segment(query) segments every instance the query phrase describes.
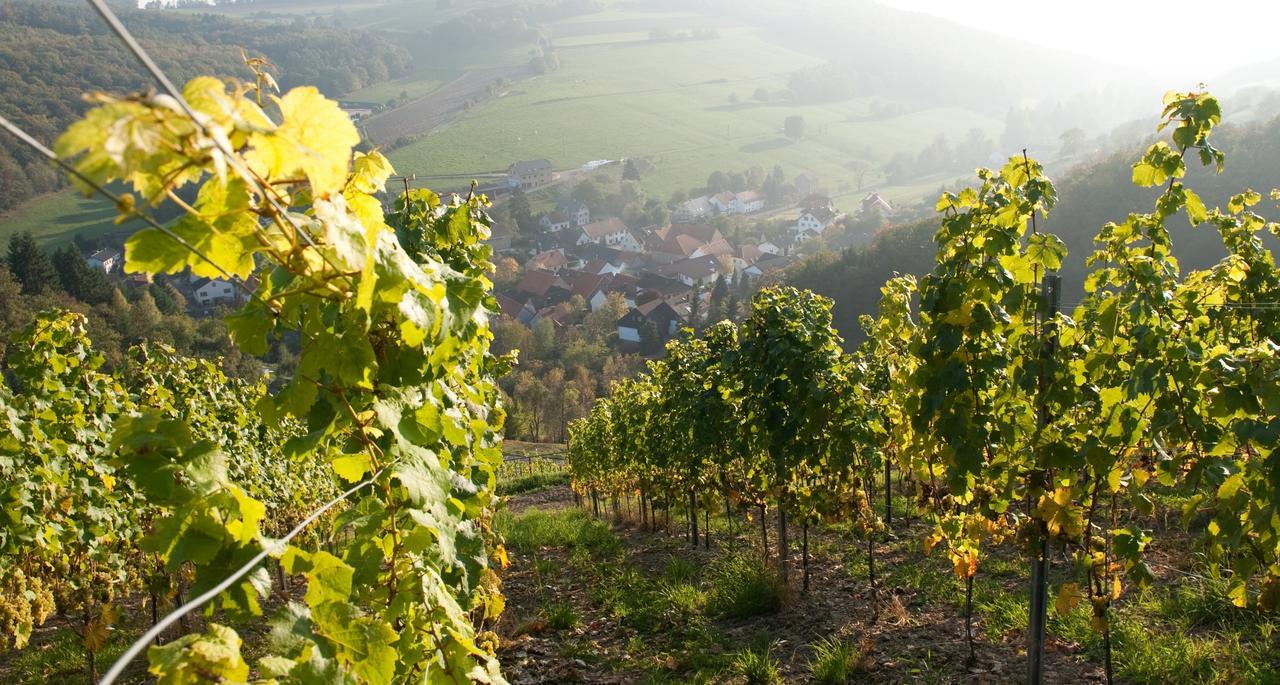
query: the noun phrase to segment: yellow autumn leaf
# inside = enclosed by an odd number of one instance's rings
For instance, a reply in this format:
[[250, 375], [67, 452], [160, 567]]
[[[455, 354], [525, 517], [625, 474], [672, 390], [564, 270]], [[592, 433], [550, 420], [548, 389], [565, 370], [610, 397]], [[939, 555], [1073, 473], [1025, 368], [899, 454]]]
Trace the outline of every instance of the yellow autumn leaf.
[[360, 140], [358, 132], [348, 117], [335, 102], [326, 98], [313, 86], [294, 88], [282, 97], [272, 96], [283, 116], [281, 123], [274, 131], [255, 134], [252, 138], [253, 148], [248, 157], [255, 171], [277, 181], [291, 178], [300, 171], [311, 182], [313, 196], [319, 198], [341, 189], [346, 181], [353, 148]]
[[930, 555], [934, 547], [942, 540], [942, 536], [935, 533], [928, 536], [924, 539], [922, 547], [923, 554]]
[[112, 491], [116, 482], [116, 478], [109, 474], [102, 474], [102, 479], [104, 486], [108, 491]]
[[1082, 598], [1078, 584], [1074, 583], [1066, 583], [1061, 586], [1058, 594], [1054, 602], [1054, 606], [1057, 613], [1061, 616], [1068, 614], [1076, 608]]
[[1083, 532], [1083, 521], [1079, 513], [1072, 505], [1072, 489], [1068, 487], [1058, 487], [1051, 495], [1047, 494], [1041, 497], [1037, 506], [1036, 513], [1045, 523], [1050, 533], [1056, 536], [1077, 537]]
[[1140, 487], [1144, 486], [1150, 477], [1150, 473], [1144, 469], [1139, 467], [1134, 467], [1132, 471], [1134, 482]]
[[499, 563], [502, 569], [507, 569], [510, 565], [509, 556], [503, 545], [499, 545], [494, 551], [494, 557]]
[[105, 605], [99, 616], [90, 622], [85, 628], [83, 637], [86, 650], [92, 652], [99, 652], [107, 644], [109, 627], [118, 618], [118, 613], [112, 605]]
[[67, 497], [60, 501], [59, 506], [60, 510], [65, 514], [70, 514], [73, 506], [73, 502], [71, 498]]
[[951, 556], [955, 574], [962, 579], [966, 579], [976, 575], [978, 567], [978, 557], [975, 551], [969, 550], [960, 550], [958, 551], [952, 551]]

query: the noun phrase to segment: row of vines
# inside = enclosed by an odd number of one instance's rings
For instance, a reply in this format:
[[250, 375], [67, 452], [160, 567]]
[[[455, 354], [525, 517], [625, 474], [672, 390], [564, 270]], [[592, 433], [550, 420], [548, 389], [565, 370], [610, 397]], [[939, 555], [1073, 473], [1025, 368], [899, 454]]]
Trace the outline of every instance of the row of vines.
[[[247, 83], [202, 76], [177, 89], [127, 96], [91, 95], [92, 107], [54, 146], [60, 164], [84, 191], [114, 195], [121, 216], [150, 223], [126, 242], [126, 271], [153, 274], [184, 273], [256, 284], [246, 305], [227, 319], [233, 341], [247, 354], [264, 354], [273, 340], [297, 340], [302, 352], [295, 372], [272, 389], [229, 381], [212, 363], [180, 358], [161, 346], [139, 347], [125, 368], [104, 371], [76, 315], [45, 314], [13, 345], [0, 391], [0, 589], [0, 625], [7, 648], [21, 649], [39, 625], [57, 615], [81, 632], [91, 660], [124, 612], [149, 605], [156, 622], [174, 605], [237, 578], [203, 609], [205, 629], [150, 647], [144, 667], [165, 683], [502, 683], [491, 626], [504, 607], [495, 567], [507, 558], [492, 528], [502, 414], [495, 379], [510, 363], [489, 353], [491, 298], [488, 202], [481, 196], [442, 198], [426, 190], [406, 191], [385, 214], [381, 193], [393, 170], [382, 154], [356, 152], [358, 132], [339, 106], [308, 86], [277, 95], [261, 60], [249, 60], [258, 77]], [[262, 623], [252, 665], [242, 655], [242, 637], [226, 624]], [[179, 206], [184, 216], [165, 226], [149, 219], [161, 202]], [[306, 586], [288, 602], [266, 602], [274, 586]], [[295, 537], [292, 529], [335, 500], [337, 504]], [[127, 665], [122, 659], [103, 679], [114, 679]]]
[[[1152, 213], [1133, 213], [1098, 232], [1082, 301], [1057, 312], [1054, 272], [1067, 254], [1062, 240], [1037, 228], [1057, 197], [1041, 166], [1024, 155], [1012, 158], [1001, 171], [979, 170], [980, 187], [940, 197], [936, 269], [919, 280], [902, 276], [885, 283], [879, 314], [862, 318], [868, 340], [849, 354], [831, 327], [830, 300], [787, 287], [762, 290], [743, 324], [717, 323], [702, 336], [673, 341], [645, 376], [619, 385], [572, 429], [569, 447], [574, 484], [585, 497], [637, 492], [642, 502], [687, 502], [690, 509], [758, 509], [767, 550], [766, 506], [776, 512], [780, 572], [788, 572], [788, 519], [806, 528], [819, 520], [854, 520], [870, 539], [885, 524], [873, 505], [893, 468], [908, 476], [932, 523], [922, 545], [926, 554], [943, 548], [970, 593], [986, 552], [1001, 544], [1022, 549], [1042, 583], [1048, 545], [1071, 552], [1076, 579], [1057, 588], [1058, 607], [1090, 603], [1094, 628], [1109, 637], [1109, 612], [1129, 587], [1146, 588], [1156, 577], [1143, 555], [1154, 534], [1125, 512], [1151, 512], [1155, 487], [1186, 495], [1184, 517], [1201, 534], [1212, 571], [1228, 578], [1232, 603], [1280, 608], [1280, 385], [1280, 276], [1263, 238], [1280, 230], [1252, 210], [1262, 197], [1247, 190], [1212, 211], [1182, 180], [1193, 159], [1220, 171], [1225, 157], [1209, 140], [1220, 119], [1219, 103], [1205, 92], [1167, 94], [1160, 128], [1172, 136], [1149, 147], [1132, 169], [1136, 185], [1160, 188]], [[1211, 269], [1180, 274], [1167, 224], [1179, 215], [1218, 232], [1227, 256]], [[1043, 599], [1029, 623], [1043, 632]], [[1106, 639], [1106, 670], [1111, 678], [1110, 643]]]

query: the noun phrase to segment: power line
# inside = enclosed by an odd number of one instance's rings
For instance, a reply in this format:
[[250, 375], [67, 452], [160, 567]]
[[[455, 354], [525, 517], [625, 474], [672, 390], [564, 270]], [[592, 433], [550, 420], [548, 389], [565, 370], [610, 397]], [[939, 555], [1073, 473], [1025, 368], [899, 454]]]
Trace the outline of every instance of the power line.
[[97, 685], [112, 685], [123, 673], [125, 668], [153, 641], [174, 623], [187, 614], [215, 598], [254, 568], [273, 552], [279, 550], [325, 512], [362, 488], [371, 484], [387, 469], [385, 467], [372, 476], [354, 486], [316, 510], [284, 536], [268, 545], [248, 562], [217, 585], [168, 614], [134, 642], [113, 664]]

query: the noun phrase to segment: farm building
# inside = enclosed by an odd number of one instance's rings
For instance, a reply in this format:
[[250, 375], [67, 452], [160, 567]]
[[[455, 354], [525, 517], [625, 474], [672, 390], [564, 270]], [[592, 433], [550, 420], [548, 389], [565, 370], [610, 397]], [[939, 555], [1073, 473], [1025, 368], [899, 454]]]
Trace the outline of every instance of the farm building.
[[551, 163], [545, 159], [534, 160], [517, 162], [508, 167], [507, 174], [508, 185], [513, 188], [519, 188], [525, 191], [535, 190], [551, 183], [554, 177]]

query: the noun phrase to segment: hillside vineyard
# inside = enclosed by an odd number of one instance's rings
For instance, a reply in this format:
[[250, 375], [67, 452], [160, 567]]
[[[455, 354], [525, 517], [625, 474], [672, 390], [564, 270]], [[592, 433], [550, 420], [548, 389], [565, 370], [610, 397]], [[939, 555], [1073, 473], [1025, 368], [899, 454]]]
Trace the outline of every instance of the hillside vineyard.
[[[1206, 92], [1166, 94], [1161, 129], [1171, 129], [1170, 140], [1153, 143], [1133, 166], [1133, 183], [1162, 189], [1152, 213], [1137, 213], [1098, 232], [1083, 301], [1059, 313], [1052, 292], [1066, 249], [1056, 236], [1036, 231], [1036, 218], [1052, 209], [1056, 191], [1035, 160], [1014, 156], [1000, 171], [980, 170], [981, 187], [941, 196], [935, 270], [922, 279], [896, 278], [884, 285], [879, 317], [863, 317], [867, 341], [850, 354], [840, 353], [827, 299], [790, 288], [762, 290], [742, 326], [722, 322], [701, 337], [673, 342], [644, 378], [620, 384], [570, 431], [570, 462], [576, 489], [591, 501], [637, 491], [642, 502], [686, 500], [690, 509], [758, 507], [766, 551], [765, 507], [777, 510], [780, 574], [788, 574], [788, 524], [853, 519], [869, 538], [884, 526], [873, 505], [880, 473], [888, 489], [889, 466], [908, 477], [934, 523], [922, 543], [925, 554], [941, 546], [967, 589], [965, 616], [971, 617], [973, 582], [989, 549], [1007, 544], [1023, 551], [1041, 588], [1032, 594], [1031, 670], [1043, 652], [1045, 560], [1050, 548], [1070, 550], [1078, 577], [1059, 586], [1053, 606], [1063, 614], [1085, 601], [1093, 628], [1104, 635], [1106, 678], [1112, 679], [1109, 613], [1129, 588], [1146, 589], [1156, 577], [1144, 556], [1153, 531], [1116, 522], [1125, 511], [1150, 511], [1159, 491], [1185, 492], [1184, 516], [1195, 516], [1213, 569], [1227, 577], [1229, 602], [1273, 612], [1280, 604], [1280, 497], [1277, 460], [1277, 272], [1262, 235], [1280, 230], [1251, 210], [1262, 197], [1248, 189], [1212, 211], [1180, 180], [1193, 160], [1221, 171], [1225, 157], [1209, 141], [1220, 118], [1218, 102]], [[1165, 223], [1178, 212], [1217, 231], [1229, 256], [1210, 269], [1180, 275]]]
[[[832, 299], [785, 283], [794, 248], [840, 237], [853, 225], [807, 173], [787, 184], [782, 168], [712, 173], [705, 188], [658, 202], [636, 184], [661, 167], [638, 155], [564, 170], [539, 157], [490, 173], [509, 202], [497, 209], [475, 180], [464, 193], [413, 187], [352, 117], [369, 117], [390, 136], [432, 102], [401, 91], [380, 121], [382, 103], [334, 100], [323, 93], [428, 89], [401, 45], [378, 32], [347, 35], [297, 19], [298, 34], [271, 48], [324, 84], [279, 86], [266, 58], [242, 55], [244, 78], [197, 76], [177, 87], [101, 0], [89, 0], [106, 24], [94, 51], [123, 47], [157, 85], [141, 93], [87, 95], [83, 109], [60, 111], [51, 148], [0, 112], [0, 125], [23, 150], [0, 171], [53, 168], [81, 194], [107, 200], [129, 238], [120, 247], [64, 248], [50, 262], [29, 232], [15, 238], [0, 273], [0, 324], [20, 330], [0, 351], [0, 680], [60, 682], [78, 657], [90, 684], [358, 685], [683, 682], [782, 683], [771, 652], [795, 638], [786, 682], [916, 682], [934, 674], [932, 644], [876, 647], [874, 626], [913, 622], [898, 596], [937, 577], [963, 613], [952, 632], [965, 653], [937, 682], [1009, 682], [1009, 673], [978, 654], [998, 642], [1025, 683], [1055, 682], [1047, 664], [1073, 620], [1093, 631], [1094, 681], [1129, 682], [1142, 655], [1119, 629], [1121, 611], [1173, 583], [1159, 545], [1194, 548], [1196, 585], [1177, 585], [1171, 610], [1196, 617], [1183, 633], [1247, 619], [1259, 635], [1228, 654], [1264, 654], [1248, 670], [1186, 673], [1189, 682], [1266, 682], [1280, 669], [1270, 648], [1280, 598], [1280, 278], [1271, 247], [1280, 232], [1251, 188], [1212, 208], [1191, 186], [1188, 173], [1220, 174], [1229, 161], [1213, 140], [1223, 108], [1205, 88], [1166, 93], [1155, 137], [1131, 166], [1131, 183], [1153, 195], [1154, 205], [1097, 229], [1078, 298], [1061, 294], [1067, 243], [1042, 227], [1059, 199], [1045, 166], [1023, 150], [964, 188], [944, 185], [933, 208], [931, 269], [919, 277], [896, 274], [881, 285], [877, 313], [859, 318], [864, 341], [847, 347], [833, 323]], [[447, 140], [502, 141], [506, 130], [473, 134], [479, 97], [503, 100], [512, 72], [526, 89], [562, 67], [550, 39], [524, 17], [586, 14], [604, 6], [573, 0], [512, 11], [493, 31], [536, 46], [519, 70], [452, 76]], [[872, 78], [824, 79], [837, 69], [794, 53], [796, 93], [753, 97], [757, 105], [848, 97]], [[1183, 220], [1216, 237], [1226, 257], [1202, 270], [1180, 266], [1169, 226]], [[996, 571], [1028, 591], [1000, 596], [1013, 628], [994, 635], [983, 622], [981, 577]], [[721, 29], [674, 16], [644, 40], [706, 51]], [[773, 115], [787, 139], [746, 142], [742, 156], [824, 135], [832, 121]], [[26, 2], [1, 11], [70, 41], [78, 20]], [[445, 0], [434, 11], [453, 18], [417, 38], [466, 40], [484, 32]], [[860, 219], [873, 232], [895, 205], [859, 181]], [[498, 211], [527, 241], [494, 259]], [[0, 195], [3, 208], [62, 181], [44, 177]], [[242, 360], [234, 365], [194, 343], [221, 337]], [[617, 213], [654, 225], [640, 231], [590, 208], [619, 200]], [[199, 19], [159, 17], [178, 36], [200, 36]], [[660, 534], [659, 518], [684, 518], [687, 545]], [[424, 134], [395, 144], [417, 155], [443, 143]], [[159, 293], [174, 343], [119, 332], [162, 331]], [[877, 102], [868, 120], [902, 116], [901, 103]], [[537, 219], [525, 191], [548, 207], [558, 184], [576, 181]], [[607, 7], [617, 28], [635, 29], [630, 7]], [[665, 253], [670, 262], [633, 276], [630, 265]], [[617, 170], [619, 191], [607, 201], [597, 179]], [[987, 157], [995, 143], [974, 127], [970, 146]], [[237, 36], [230, 20], [215, 25], [219, 50]], [[861, 179], [863, 159], [824, 163]], [[185, 320], [186, 290], [210, 327]], [[272, 42], [278, 17], [260, 25], [252, 40]], [[1182, 517], [1181, 530], [1154, 524], [1158, 512]], [[758, 38], [725, 26], [730, 41], [750, 47]], [[771, 223], [788, 239], [741, 233]], [[715, 79], [678, 87], [722, 88], [745, 81]], [[906, 501], [913, 513], [895, 527], [892, 508]], [[332, 37], [334, 63], [311, 54]], [[724, 549], [711, 552], [712, 525], [722, 526]], [[787, 606], [774, 625], [748, 621]], [[846, 621], [819, 639], [813, 624]], [[581, 107], [576, 93], [546, 103]]]
[[[274, 581], [260, 561], [273, 557], [279, 577], [305, 581], [305, 603], [289, 602], [274, 611], [281, 639], [252, 669], [255, 677], [290, 682], [503, 682], [486, 629], [503, 605], [490, 560], [506, 559], [491, 528], [502, 416], [493, 379], [504, 363], [488, 354], [489, 264], [487, 201], [480, 195], [444, 200], [425, 190], [406, 194], [389, 215], [375, 196], [393, 170], [380, 153], [352, 153], [359, 135], [338, 106], [307, 86], [275, 96], [261, 75], [253, 84], [198, 77], [179, 92], [125, 99], [105, 96], [58, 140], [55, 148], [82, 189], [91, 190], [122, 181], [130, 190], [116, 201], [123, 215], [138, 215], [189, 186], [198, 188], [185, 216], [169, 226], [155, 224], [134, 234], [124, 246], [127, 271], [243, 279], [258, 268], [264, 275], [252, 297], [228, 322], [233, 341], [248, 354], [264, 353], [269, 340], [288, 334], [302, 340], [297, 372], [277, 393], [228, 386], [209, 367], [141, 349], [127, 380], [99, 374], [80, 319], [71, 315], [40, 318], [18, 341], [13, 384], [0, 395], [5, 424], [0, 465], [9, 484], [0, 569], [5, 585], [5, 625], [11, 646], [22, 647], [36, 626], [55, 612], [82, 615], [90, 672], [129, 593], [151, 587], [153, 605], [167, 582], [193, 602], [155, 624], [154, 634], [211, 598], [219, 613], [203, 630], [147, 650], [150, 671], [162, 682], [247, 681], [252, 670], [240, 654], [241, 637], [223, 623], [260, 617]], [[127, 653], [102, 680], [113, 681], [129, 663]]]

